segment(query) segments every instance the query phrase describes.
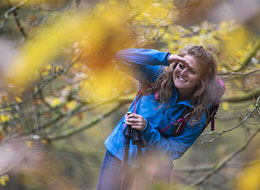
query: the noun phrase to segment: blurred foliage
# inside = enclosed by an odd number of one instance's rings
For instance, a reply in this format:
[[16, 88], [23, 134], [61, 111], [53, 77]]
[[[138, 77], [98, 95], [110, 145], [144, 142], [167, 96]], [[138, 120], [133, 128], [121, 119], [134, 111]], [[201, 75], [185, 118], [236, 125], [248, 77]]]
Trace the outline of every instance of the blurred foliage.
[[236, 189], [240, 190], [249, 189], [260, 189], [260, 178], [259, 174], [260, 166], [259, 162], [248, 166], [242, 170], [242, 171], [239, 175], [236, 182]]
[[[16, 139], [22, 139], [24, 150], [20, 153], [24, 159], [15, 161], [12, 167], [7, 164], [1, 164], [2, 160], [9, 160], [8, 150], [2, 149], [1, 155], [5, 155], [0, 161], [0, 184], [10, 189], [18, 189], [23, 183], [26, 189], [62, 189], [66, 183], [69, 189], [94, 189], [104, 150], [103, 141], [109, 134], [118, 120], [122, 117], [135, 94], [137, 85], [131, 78], [118, 71], [115, 65], [114, 56], [118, 50], [128, 47], [152, 48], [177, 54], [182, 48], [190, 44], [199, 44], [214, 53], [218, 61], [218, 71], [225, 81], [226, 91], [219, 113], [220, 120], [217, 124], [219, 131], [226, 130], [228, 126], [238, 126], [233, 136], [228, 133], [207, 146], [195, 144], [187, 156], [176, 163], [184, 167], [188, 165], [197, 166], [198, 162], [206, 166], [219, 162], [229, 153], [233, 152], [251, 134], [259, 127], [259, 119], [260, 113], [257, 98], [260, 93], [260, 67], [259, 60], [260, 56], [259, 21], [259, 11], [251, 11], [252, 15], [246, 15], [242, 18], [224, 19], [219, 19], [223, 12], [218, 10], [220, 5], [231, 9], [232, 1], [207, 1], [131, 0], [124, 1], [110, 0], [106, 1], [60, 0], [7, 0], [0, 2], [0, 44], [6, 40], [15, 46], [3, 46], [10, 54], [0, 53], [1, 82], [0, 101], [0, 138], [1, 146]], [[227, 181], [238, 176], [228, 177], [229, 171], [233, 170], [229, 168], [202, 184], [204, 188], [219, 189], [231, 189], [236, 187], [242, 189], [250, 183], [259, 189], [258, 179], [260, 174], [253, 174], [260, 168], [255, 165], [242, 170], [240, 179], [232, 185]], [[53, 179], [62, 180], [59, 184], [46, 175], [30, 170], [28, 177], [23, 169], [13, 172], [22, 163], [26, 162], [28, 151], [35, 153], [38, 149], [46, 151], [46, 165], [51, 169], [47, 172], [43, 164], [38, 170], [53, 175]], [[189, 172], [195, 175], [187, 179], [181, 175], [173, 177], [178, 179], [174, 185], [175, 189], [197, 189], [201, 184], [191, 188], [186, 186], [201, 178], [201, 173]], [[254, 159], [254, 152], [246, 152], [245, 155], [253, 155], [249, 158], [240, 157], [237, 161], [242, 164]], [[165, 189], [164, 184], [156, 184], [154, 188], [159, 189]], [[237, 125], [251, 112], [245, 123]], [[211, 135], [204, 135], [203, 138], [215, 138]], [[216, 171], [217, 163], [210, 171]], [[234, 172], [239, 173], [241, 166]], [[28, 163], [24, 168], [30, 169]], [[222, 146], [229, 143], [230, 147]], [[251, 0], [248, 5], [255, 3]]]

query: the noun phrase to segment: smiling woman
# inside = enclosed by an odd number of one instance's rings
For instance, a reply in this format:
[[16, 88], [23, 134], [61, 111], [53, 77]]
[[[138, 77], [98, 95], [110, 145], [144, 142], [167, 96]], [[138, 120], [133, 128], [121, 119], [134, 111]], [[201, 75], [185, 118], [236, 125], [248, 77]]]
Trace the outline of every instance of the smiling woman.
[[185, 62], [180, 62], [177, 64], [175, 69], [173, 73], [173, 81], [181, 97], [188, 97], [191, 93], [194, 88], [198, 83], [200, 79], [202, 73], [202, 69], [200, 65], [196, 60], [195, 58], [189, 55], [185, 55], [183, 58], [185, 59]]
[[[105, 189], [108, 190], [130, 189], [135, 181], [137, 182], [147, 178], [151, 184], [154, 180], [169, 183], [172, 166], [172, 161], [181, 157], [195, 141], [199, 136], [203, 130], [206, 123], [206, 111], [216, 100], [217, 96], [210, 96], [209, 89], [220, 89], [221, 87], [217, 81], [216, 62], [213, 56], [201, 46], [191, 46], [182, 50], [179, 55], [148, 49], [127, 49], [119, 51], [116, 58], [120, 69], [138, 80], [140, 84], [139, 92], [129, 109], [129, 114], [124, 116], [119, 122], [111, 134], [105, 142], [107, 150], [101, 170], [98, 185], [99, 190]], [[142, 167], [144, 169], [148, 159], [147, 154], [154, 155], [159, 153], [167, 158], [166, 160], [157, 162], [159, 170], [146, 172], [144, 175], [137, 175]], [[186, 122], [183, 130], [179, 131], [180, 125], [179, 121], [185, 116], [189, 115], [190, 121]], [[141, 140], [142, 147], [134, 140], [137, 136]], [[136, 189], [145, 189], [140, 187]], [[130, 142], [128, 138], [132, 138]]]

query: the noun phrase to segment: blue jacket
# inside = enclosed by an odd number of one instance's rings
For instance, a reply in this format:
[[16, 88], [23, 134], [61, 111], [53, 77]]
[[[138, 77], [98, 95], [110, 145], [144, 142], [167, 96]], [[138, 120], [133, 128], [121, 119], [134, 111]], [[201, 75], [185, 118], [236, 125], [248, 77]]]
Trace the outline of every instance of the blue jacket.
[[[191, 119], [185, 127], [181, 135], [174, 137], [170, 135], [173, 134], [174, 125], [169, 127], [167, 130], [161, 133], [159, 131], [167, 126], [172, 122], [177, 121], [180, 117], [183, 111], [188, 107], [193, 107], [189, 100], [181, 101], [177, 102], [178, 94], [175, 85], [173, 88], [173, 95], [170, 101], [170, 106], [164, 105], [159, 109], [159, 101], [155, 99], [155, 94], [141, 95], [133, 101], [128, 111], [134, 112], [134, 103], [136, 100], [136, 113], [141, 115], [149, 122], [149, 126], [146, 126], [141, 133], [147, 142], [149, 147], [142, 149], [143, 153], [148, 150], [151, 151], [160, 151], [168, 156], [171, 161], [182, 156], [195, 141], [199, 136], [203, 129], [206, 119], [206, 114], [203, 114], [199, 121], [194, 121], [195, 118]], [[161, 74], [165, 66], [169, 66], [168, 59], [170, 53], [147, 49], [137, 49], [133, 48], [119, 51], [116, 56], [119, 68], [120, 69], [138, 80], [140, 84], [140, 88], [143, 83], [147, 80], [151, 82], [155, 82], [156, 78]], [[105, 145], [108, 151], [121, 160], [123, 159], [124, 153], [125, 138], [123, 134], [123, 127], [125, 123], [125, 115], [119, 122], [105, 142]], [[137, 151], [137, 147], [130, 142], [128, 164], [134, 166], [138, 166]]]

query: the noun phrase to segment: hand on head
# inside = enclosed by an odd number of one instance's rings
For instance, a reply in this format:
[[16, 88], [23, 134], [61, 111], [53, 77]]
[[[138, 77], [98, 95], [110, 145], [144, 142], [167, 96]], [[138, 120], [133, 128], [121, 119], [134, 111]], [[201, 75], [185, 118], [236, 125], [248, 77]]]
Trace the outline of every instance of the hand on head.
[[173, 54], [169, 56], [168, 60], [169, 64], [171, 64], [177, 62], [181, 62], [186, 64], [190, 64], [188, 61], [187, 63], [187, 59], [186, 61], [183, 57]]

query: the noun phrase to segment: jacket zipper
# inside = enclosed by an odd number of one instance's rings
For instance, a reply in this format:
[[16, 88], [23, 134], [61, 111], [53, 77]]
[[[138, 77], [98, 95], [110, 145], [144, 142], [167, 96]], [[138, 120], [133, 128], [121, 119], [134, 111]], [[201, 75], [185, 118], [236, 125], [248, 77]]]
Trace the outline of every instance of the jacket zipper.
[[148, 121], [153, 121], [151, 120], [156, 119], [154, 118], [162, 112], [162, 109], [161, 109]]
[[163, 112], [164, 115], [169, 106], [169, 103], [165, 108]]

